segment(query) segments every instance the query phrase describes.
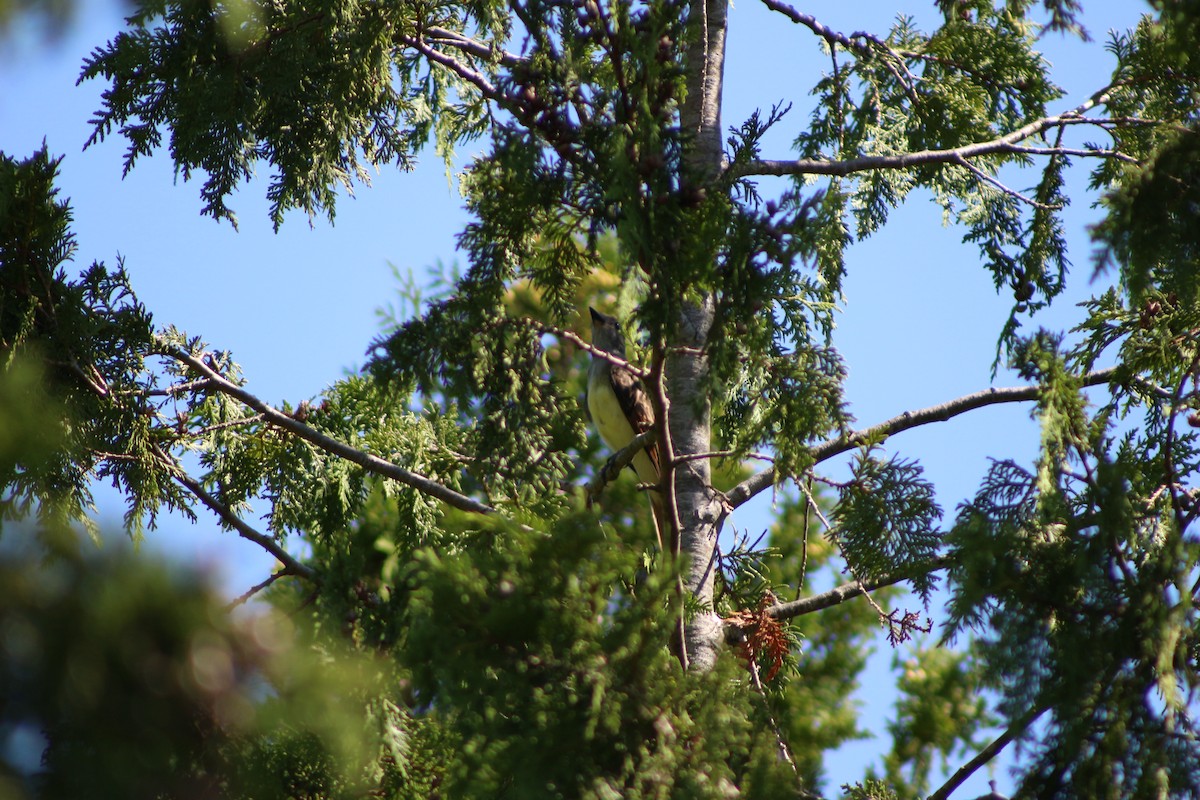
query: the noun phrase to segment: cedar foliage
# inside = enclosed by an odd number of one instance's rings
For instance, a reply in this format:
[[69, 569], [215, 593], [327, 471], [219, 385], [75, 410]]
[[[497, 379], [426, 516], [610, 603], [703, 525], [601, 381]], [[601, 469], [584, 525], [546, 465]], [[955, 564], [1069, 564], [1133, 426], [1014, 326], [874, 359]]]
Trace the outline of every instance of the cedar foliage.
[[[903, 16], [888, 32], [843, 34], [775, 0], [766, 4], [832, 56], [790, 155], [766, 152], [766, 132], [797, 123], [783, 104], [721, 129], [705, 105], [720, 96], [720, 0], [368, 3], [355, 0], [142, 0], [132, 3], [126, 31], [91, 52], [81, 76], [106, 82], [93, 138], [124, 137], [127, 169], [164, 147], [185, 180], [200, 179], [204, 213], [236, 224], [230, 194], [263, 167], [275, 227], [291, 208], [334, 219], [338, 188], [366, 183], [369, 167], [406, 167], [427, 143], [446, 158], [464, 141], [481, 147], [461, 181], [472, 220], [459, 239], [468, 264], [442, 292], [379, 334], [367, 368], [295, 407], [275, 408], [248, 393], [232, 354], [150, 317], [120, 264], [68, 271], [77, 249], [51, 154], [0, 155], [0, 508], [6, 546], [0, 564], [0, 793], [18, 797], [721, 797], [826, 796], [823, 756], [862, 732], [851, 699], [876, 628], [900, 643], [927, 629], [925, 610], [939, 607], [941, 644], [896, 660], [898, 700], [890, 753], [845, 793], [850, 797], [947, 796], [957, 785], [935, 774], [1008, 741], [1022, 745], [1015, 786], [1026, 797], [1190, 797], [1200, 794], [1200, 756], [1193, 717], [1198, 675], [1196, 531], [1200, 461], [1200, 3], [1158, 0], [1135, 29], [1110, 36], [1114, 72], [1090, 98], [1064, 98], [1037, 46], [1042, 35], [1085, 35], [1086, 14], [1074, 0], [939, 0], [943, 23], [928, 33]], [[919, 190], [939, 204], [1012, 304], [996, 346], [1030, 388], [977, 396], [856, 432], [841, 390], [847, 367], [830, 343], [850, 245], [887, 225], [889, 212]], [[671, 425], [658, 434], [679, 458], [663, 486], [677, 502], [681, 550], [656, 554], [642, 493], [628, 478], [605, 484], [594, 507], [582, 499], [602, 457], [577, 403], [584, 381], [581, 311], [593, 301], [630, 311], [630, 352]], [[144, 536], [162, 511], [208, 515], [275, 555], [280, 567], [258, 590], [263, 608], [236, 618], [200, 579], [128, 554], [90, 558], [77, 540], [98, 479], [125, 495], [129, 535]], [[892, 451], [888, 436], [990, 403], [1032, 400], [1042, 431], [1034, 463], [997, 457], [975, 496], [944, 515], [918, 462]], [[1072, 332], [1034, 330], [1030, 320], [1065, 291], [1068, 261], [1060, 216], [1066, 172], [1080, 168], [1101, 193], [1096, 273], [1116, 280], [1083, 305]], [[740, 536], [721, 553], [713, 545], [730, 509], [776, 486], [781, 494], [768, 546]], [[849, 481], [824, 481], [820, 463], [857, 449]], [[771, 197], [758, 184], [772, 174], [789, 178]]]

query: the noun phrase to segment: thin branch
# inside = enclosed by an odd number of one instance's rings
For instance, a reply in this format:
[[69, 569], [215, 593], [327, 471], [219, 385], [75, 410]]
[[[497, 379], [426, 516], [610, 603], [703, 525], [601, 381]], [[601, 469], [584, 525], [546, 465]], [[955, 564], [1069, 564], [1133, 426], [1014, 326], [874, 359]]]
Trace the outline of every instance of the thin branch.
[[992, 186], [1004, 194], [1039, 209], [1050, 211], [1061, 209], [1061, 205], [1057, 206], [1045, 204], [1031, 198], [1009, 187], [993, 176], [987, 173], [964, 158], [957, 164], [966, 169], [982, 181]]
[[323, 450], [344, 459], [380, 476], [394, 480], [422, 492], [463, 511], [484, 515], [496, 513], [495, 508], [451, 489], [427, 477], [408, 470], [328, 436], [276, 409], [249, 392], [231, 382], [197, 358], [174, 346], [163, 346], [160, 352], [185, 364], [195, 371], [211, 380], [218, 390], [236, 399], [259, 413], [269, 422], [294, 434]]
[[396, 40], [415, 49], [431, 61], [446, 68], [468, 83], [476, 87], [486, 98], [499, 100], [507, 99], [483, 74], [460, 61], [430, 46], [422, 38], [403, 35], [398, 35]]
[[172, 384], [162, 388], [154, 389], [135, 388], [118, 390], [113, 392], [114, 395], [125, 396], [159, 397], [172, 397], [176, 395], [198, 390], [205, 388], [209, 383], [207, 379], [196, 380]]
[[939, 789], [929, 796], [926, 800], [946, 800], [968, 778], [977, 770], [992, 759], [1012, 741], [1021, 734], [1039, 717], [1045, 712], [1046, 708], [1036, 710], [1017, 721], [958, 770]]
[[950, 560], [943, 558], [939, 558], [932, 561], [921, 569], [889, 576], [870, 581], [854, 580], [817, 595], [773, 605], [764, 611], [768, 615], [781, 621], [812, 613], [837, 605], [879, 588], [894, 585], [924, 575], [947, 568]]
[[[1181, 500], [1174, 455], [1176, 434], [1175, 425], [1178, 415], [1177, 410], [1181, 409], [1184, 390], [1189, 378], [1194, 380], [1200, 361], [1200, 350], [1198, 350], [1185, 370], [1172, 395], [1169, 414], [1162, 449], [1164, 465], [1164, 479], [1170, 495], [1172, 512], [1178, 531], [1183, 532], [1187, 527], [1186, 513]], [[1194, 338], [1199, 331], [1188, 331], [1188, 338]]]
[[[676, 465], [674, 443], [670, 434], [670, 399], [667, 394], [665, 383], [665, 344], [661, 339], [656, 341], [653, 349], [651, 374], [646, 386], [655, 414], [656, 426], [652, 429], [658, 433], [657, 445], [659, 458], [659, 490], [661, 494], [661, 507], [664, 512], [670, 559], [678, 561], [681, 550], [681, 536], [683, 528], [680, 517], [675, 482]], [[676, 654], [683, 670], [687, 672], [690, 668], [687, 637], [687, 616], [685, 606], [686, 589], [682, 571], [675, 578], [676, 599], [679, 605], [675, 619], [678, 650]], [[656, 526], [661, 526], [661, 522], [656, 521]]]
[[775, 736], [779, 757], [790, 766], [795, 777], [799, 780], [800, 774], [788, 742], [771, 709], [769, 700], [761, 679], [757, 659], [751, 655], [747, 660], [753, 686], [762, 700], [764, 711], [768, 724]]
[[[848, 570], [870, 606], [876, 613], [881, 624], [887, 624], [889, 629], [889, 639], [894, 645], [897, 636], [895, 632], [896, 624], [892, 615], [885, 611], [870, 593], [871, 589], [855, 572], [840, 542], [834, 537], [835, 545], [846, 564]], [[801, 489], [805, 494], [808, 505], [821, 521], [827, 532], [832, 533], [835, 528], [825, 515], [816, 501], [807, 484], [797, 482]], [[802, 585], [802, 577], [799, 585]]]
[[1110, 87], [1106, 87], [1076, 107], [1060, 114], [1038, 119], [995, 139], [973, 143], [950, 149], [928, 150], [890, 155], [864, 156], [843, 160], [813, 159], [781, 160], [768, 160], [731, 164], [727, 171], [730, 177], [737, 178], [753, 175], [767, 175], [782, 176], [804, 174], [843, 176], [865, 171], [888, 169], [905, 169], [931, 164], [959, 164], [964, 160], [988, 155], [1021, 153], [1020, 143], [1054, 128], [1077, 124], [1092, 125], [1110, 124], [1113, 120], [1102, 120], [1084, 117], [1083, 114], [1106, 101]]
[[735, 450], [728, 449], [698, 453], [678, 455], [674, 459], [677, 464], [683, 464], [691, 461], [726, 458], [736, 456], [747, 459], [771, 462], [775, 462], [775, 457], [768, 454], [754, 451], [740, 453]]
[[[796, 600], [800, 599], [807, 578], [808, 552], [812, 515], [807, 507], [804, 511], [801, 547], [801, 559], [799, 567], [799, 575], [796, 588]], [[813, 498], [812, 491], [814, 476], [810, 470], [807, 477], [805, 494], [807, 498]]]
[[553, 326], [529, 317], [507, 318], [507, 319], [525, 325], [539, 333], [552, 335], [569, 342], [581, 350], [607, 361], [611, 364], [628, 372], [644, 381], [650, 380], [651, 375], [650, 370], [639, 367], [620, 357], [596, 348], [573, 331]]
[[511, 67], [526, 63], [526, 59], [472, 38], [460, 32], [436, 26], [424, 27], [424, 33], [432, 40], [458, 49], [473, 56], [487, 60], [496, 59], [502, 66]]
[[244, 604], [256, 594], [267, 588], [277, 580], [292, 573], [286, 568], [278, 571], [272, 574], [267, 578], [249, 589], [226, 606], [226, 611], [231, 611]]
[[[1100, 148], [1092, 149], [1071, 148], [1058, 146], [1052, 147], [1039, 147], [1015, 145], [1009, 148], [1009, 152], [1016, 154], [1044, 156], [1068, 156], [1090, 158], [1109, 158], [1132, 164], [1140, 163], [1138, 159], [1125, 153], [1113, 150]], [[1103, 124], [1101, 120], [1092, 120], [1093, 124]]]
[[619, 477], [623, 469], [630, 465], [638, 453], [655, 441], [657, 436], [657, 425], [635, 436], [630, 443], [615, 453], [607, 460], [602, 468], [585, 487], [590, 502], [599, 497], [606, 485]]
[[283, 572], [310, 580], [316, 580], [317, 576], [314, 570], [298, 561], [291, 555], [272, 537], [258, 531], [245, 522], [226, 505], [207, 492], [199, 482], [181, 470], [174, 468], [171, 476], [220, 517], [223, 522], [240, 536], [258, 545], [277, 559], [284, 567]]
[[[851, 450], [867, 441], [884, 438], [906, 430], [937, 422], [942, 422], [967, 412], [991, 405], [1035, 400], [1042, 388], [1038, 386], [994, 388], [964, 396], [945, 403], [916, 411], [905, 412], [891, 419], [860, 431], [846, 433], [813, 446], [811, 450], [814, 465]], [[727, 497], [732, 508], [736, 508], [776, 482], [776, 474], [773, 467], [755, 474], [729, 491]], [[1110, 368], [1089, 373], [1081, 378], [1081, 385], [1087, 387], [1106, 383], [1116, 374], [1116, 368]]]
[[73, 356], [68, 362], [57, 362], [66, 364], [94, 394], [102, 398], [109, 398], [111, 391], [106, 382], [95, 366], [89, 364], [90, 374], [82, 368]]
[[782, 14], [787, 17], [793, 22], [808, 28], [831, 45], [837, 44], [849, 50], [855, 51], [865, 55], [871, 52], [871, 47], [832, 29], [816, 20], [813, 16], [800, 12], [792, 6], [777, 0], [763, 0], [767, 8]]
[[263, 420], [263, 415], [258, 414], [240, 419], [229, 420], [200, 428], [193, 432], [193, 436], [205, 436], [211, 433], [228, 428], [239, 427], [254, 424]]
[[[899, 53], [877, 37], [862, 32], [847, 36], [824, 25], [811, 15], [800, 12], [793, 7], [777, 0], [763, 0], [768, 9], [781, 13], [794, 22], [808, 28], [826, 41], [833, 56], [838, 45], [846, 49], [857, 53], [861, 58], [870, 58], [875, 52], [873, 47], [893, 57], [884, 61], [886, 68], [903, 88], [914, 103], [918, 100], [914, 86], [915, 78], [907, 67], [902, 56], [921, 57], [917, 53]], [[900, 74], [897, 64], [903, 69], [907, 76]], [[837, 64], [834, 60], [835, 76]]]

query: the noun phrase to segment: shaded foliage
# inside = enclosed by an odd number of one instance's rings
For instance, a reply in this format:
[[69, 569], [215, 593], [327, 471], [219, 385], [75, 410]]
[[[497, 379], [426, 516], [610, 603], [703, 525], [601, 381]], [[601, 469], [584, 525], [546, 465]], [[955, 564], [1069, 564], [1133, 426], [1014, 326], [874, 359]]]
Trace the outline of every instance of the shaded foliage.
[[[1113, 79], [1066, 110], [1038, 44], [1045, 31], [1084, 32], [1074, 0], [940, 1], [944, 23], [927, 33], [902, 16], [886, 35], [839, 33], [784, 5], [771, 8], [816, 36], [830, 60], [791, 160], [768, 160], [765, 135], [788, 118], [786, 104], [736, 123], [710, 164], [697, 155], [706, 131], [687, 128], [705, 84], [696, 62], [720, 7], [669, 0], [391, 3], [297, 0], [270, 3], [145, 0], [134, 5], [126, 30], [88, 56], [82, 76], [107, 82], [92, 138], [125, 137], [127, 170], [165, 145], [184, 179], [201, 176], [205, 214], [234, 221], [228, 198], [260, 166], [269, 169], [270, 218], [277, 228], [291, 209], [333, 217], [335, 197], [383, 163], [405, 168], [430, 138], [440, 154], [487, 133], [461, 181], [472, 220], [459, 239], [466, 267], [372, 343], [368, 368], [297, 404], [252, 397], [231, 354], [149, 317], [122, 270], [94, 264], [72, 279], [71, 211], [54, 191], [56, 160], [0, 158], [0, 468], [5, 536], [38, 541], [47, 564], [18, 560], [0, 565], [0, 731], [46, 752], [36, 767], [5, 743], [3, 789], [45, 796], [185, 796], [201, 787], [235, 797], [777, 797], [821, 790], [828, 751], [864, 734], [852, 699], [879, 625], [895, 644], [921, 626], [893, 584], [907, 583], [927, 607], [945, 600], [944, 641], [967, 641], [956, 652], [915, 643], [892, 661], [899, 689], [888, 755], [847, 796], [881, 798], [928, 792], [937, 774], [983, 748], [997, 725], [1023, 746], [1017, 790], [1038, 797], [1194, 796], [1200, 789], [1191, 701], [1197, 686], [1195, 527], [1200, 456], [1200, 284], [1198, 260], [1196, 2], [1160, 0], [1134, 30], [1112, 36]], [[997, 349], [1030, 385], [1042, 439], [1031, 464], [998, 454], [978, 491], [946, 524], [921, 465], [854, 434], [834, 334], [850, 248], [917, 192], [932, 196], [1012, 303]], [[712, 515], [679, 531], [690, 550], [655, 552], [645, 502], [631, 477], [612, 482], [589, 509], [577, 485], [596, 474], [599, 445], [584, 426], [581, 310], [593, 301], [629, 315], [629, 357], [651, 380], [699, 364], [693, 397], [654, 393], [659, 409], [700, 429], [671, 468], [678, 483], [699, 474]], [[259, 589], [279, 611], [235, 622], [202, 581], [134, 561], [81, 558], [67, 523], [88, 523], [93, 480], [111, 481], [127, 499], [126, 528], [135, 536], [163, 510], [207, 510], [281, 563]], [[1099, 272], [1114, 264], [1118, 284], [1086, 302], [1070, 335], [1023, 326], [1064, 291], [1068, 264], [1062, 218], [1068, 169], [1083, 159], [1102, 195]], [[682, 595], [698, 540], [713, 548], [737, 497], [774, 485], [781, 500], [767, 546], [744, 536], [700, 566], [719, 576], [713, 599]], [[736, 644], [709, 671], [682, 668], [680, 630], [707, 614]], [[814, 490], [821, 459], [862, 446], [834, 497]], [[784, 597], [822, 606], [790, 620]], [[758, 182], [771, 174], [791, 179], [770, 198]], [[1080, 128], [1105, 140], [1077, 143]]]

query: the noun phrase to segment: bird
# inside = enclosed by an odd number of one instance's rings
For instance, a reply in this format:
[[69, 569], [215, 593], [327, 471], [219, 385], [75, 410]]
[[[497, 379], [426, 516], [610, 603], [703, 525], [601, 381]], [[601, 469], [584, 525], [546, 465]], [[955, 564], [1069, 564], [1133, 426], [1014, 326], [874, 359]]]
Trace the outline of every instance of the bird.
[[[639, 377], [632, 372], [593, 352], [588, 374], [586, 402], [593, 423], [601, 439], [614, 453], [626, 447], [638, 435], [653, 428], [655, 423], [654, 411], [648, 394]], [[592, 344], [595, 350], [626, 360], [625, 341], [618, 319], [589, 307], [592, 323]], [[634, 456], [631, 465], [641, 483], [658, 488], [660, 481], [660, 462], [657, 444], [652, 441]], [[662, 498], [657, 489], [651, 489], [650, 496], [657, 540], [661, 552], [665, 518]]]

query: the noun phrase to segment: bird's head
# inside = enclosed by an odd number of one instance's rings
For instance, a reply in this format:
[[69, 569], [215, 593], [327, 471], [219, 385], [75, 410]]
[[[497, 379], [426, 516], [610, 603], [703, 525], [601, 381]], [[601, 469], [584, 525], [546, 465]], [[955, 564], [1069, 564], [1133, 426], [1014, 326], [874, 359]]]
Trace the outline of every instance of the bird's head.
[[625, 346], [620, 324], [616, 317], [605, 314], [589, 307], [592, 323], [592, 343], [596, 348], [622, 358], [625, 358]]

